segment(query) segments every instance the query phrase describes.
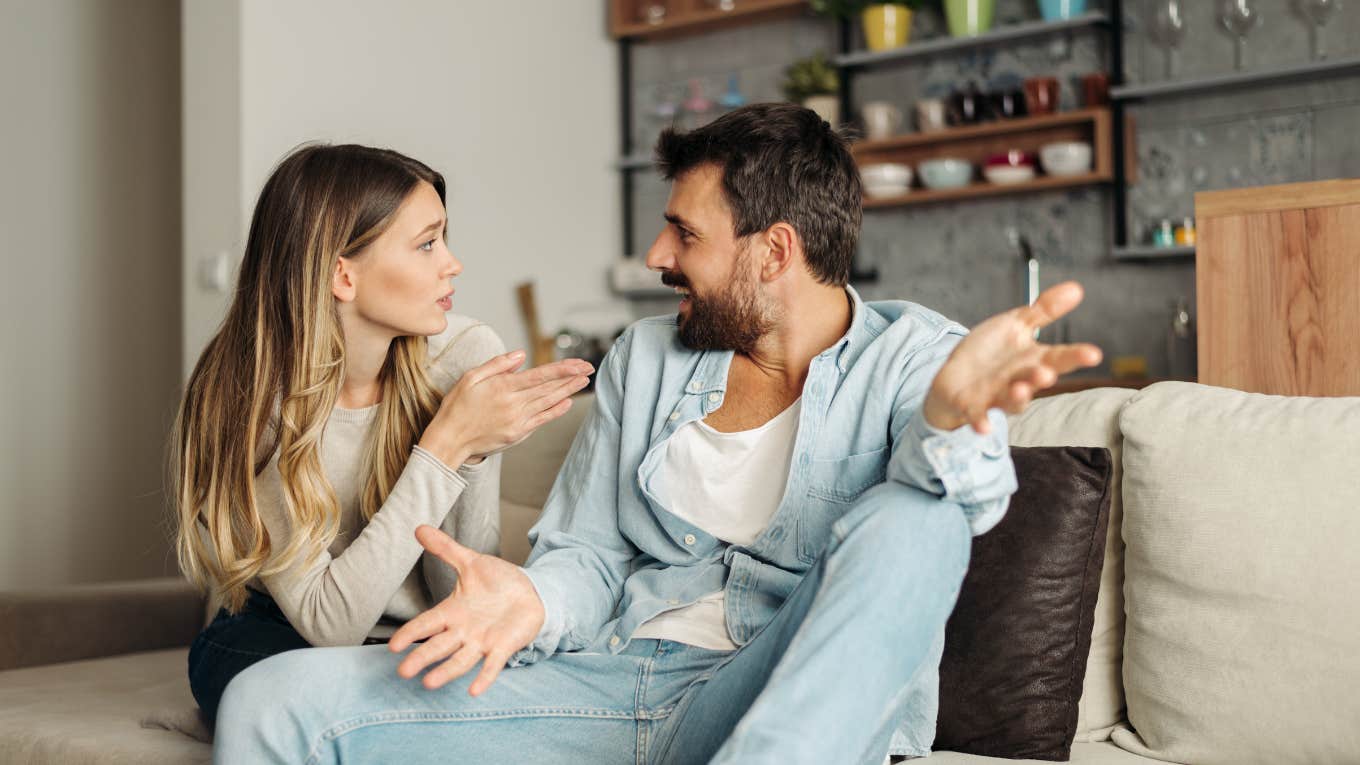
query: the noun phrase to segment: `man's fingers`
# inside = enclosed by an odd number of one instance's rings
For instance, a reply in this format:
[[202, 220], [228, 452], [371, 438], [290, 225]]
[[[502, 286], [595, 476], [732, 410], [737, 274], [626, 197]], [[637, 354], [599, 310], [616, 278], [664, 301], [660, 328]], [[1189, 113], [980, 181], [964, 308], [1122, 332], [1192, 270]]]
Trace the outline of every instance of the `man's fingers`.
[[406, 623], [393, 634], [388, 643], [389, 650], [394, 653], [401, 653], [414, 642], [425, 639], [443, 632], [446, 628], [443, 618], [437, 608], [432, 608], [420, 614]]
[[467, 673], [481, 659], [483, 654], [479, 647], [465, 642], [448, 660], [428, 672], [421, 681], [424, 687], [431, 690], [435, 690]]
[[1046, 289], [1039, 295], [1034, 304], [1022, 310], [1022, 315], [1026, 323], [1032, 328], [1041, 328], [1050, 324], [1077, 307], [1083, 299], [1084, 291], [1076, 281], [1067, 281]]
[[493, 649], [485, 658], [481, 671], [469, 688], [469, 694], [475, 697], [479, 695], [489, 688], [494, 682], [514, 651], [502, 649]]
[[408, 679], [414, 677], [423, 669], [431, 664], [440, 660], [451, 654], [463, 645], [462, 638], [447, 630], [438, 634], [420, 645], [403, 659], [397, 669], [398, 675]]
[[475, 558], [477, 553], [459, 544], [440, 529], [427, 525], [420, 525], [415, 533], [417, 539], [426, 550], [435, 555], [455, 569], [460, 575], [464, 573]]
[[1102, 356], [1101, 350], [1095, 345], [1084, 343], [1078, 344], [1058, 345], [1045, 348], [1043, 356], [1043, 362], [1054, 369], [1059, 375], [1068, 373], [1077, 369], [1092, 367], [1100, 363]]

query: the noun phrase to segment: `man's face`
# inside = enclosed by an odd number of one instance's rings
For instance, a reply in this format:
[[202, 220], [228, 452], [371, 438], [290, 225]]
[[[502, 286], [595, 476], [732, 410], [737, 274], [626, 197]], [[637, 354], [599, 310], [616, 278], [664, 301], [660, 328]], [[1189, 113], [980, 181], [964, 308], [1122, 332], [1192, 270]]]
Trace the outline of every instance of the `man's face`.
[[757, 235], [738, 241], [734, 236], [733, 218], [721, 191], [721, 169], [715, 165], [702, 165], [675, 178], [665, 212], [667, 224], [649, 250], [646, 261], [649, 268], [662, 272], [662, 281], [684, 296], [678, 312], [680, 342], [695, 350], [731, 350], [749, 355], [770, 327], [760, 290], [759, 265], [761, 253]]

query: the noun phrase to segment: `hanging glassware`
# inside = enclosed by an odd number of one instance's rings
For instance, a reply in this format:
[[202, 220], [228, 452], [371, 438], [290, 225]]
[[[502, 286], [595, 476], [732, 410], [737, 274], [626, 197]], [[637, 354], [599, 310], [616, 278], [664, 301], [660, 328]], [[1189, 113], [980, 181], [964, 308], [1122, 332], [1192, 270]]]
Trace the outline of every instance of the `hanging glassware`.
[[1185, 23], [1180, 0], [1157, 0], [1152, 9], [1152, 17], [1149, 24], [1149, 30], [1154, 41], [1163, 47], [1165, 52], [1165, 79], [1172, 80], [1176, 75], [1178, 49], [1185, 36]]
[[1303, 13], [1313, 24], [1311, 30], [1312, 58], [1319, 61], [1325, 60], [1327, 56], [1324, 35], [1326, 24], [1339, 8], [1339, 0], [1299, 0], [1299, 6]]
[[1254, 6], [1252, 0], [1220, 0], [1220, 20], [1225, 29], [1236, 38], [1235, 69], [1240, 71], [1246, 68], [1246, 38], [1252, 29], [1261, 22], [1261, 12]]

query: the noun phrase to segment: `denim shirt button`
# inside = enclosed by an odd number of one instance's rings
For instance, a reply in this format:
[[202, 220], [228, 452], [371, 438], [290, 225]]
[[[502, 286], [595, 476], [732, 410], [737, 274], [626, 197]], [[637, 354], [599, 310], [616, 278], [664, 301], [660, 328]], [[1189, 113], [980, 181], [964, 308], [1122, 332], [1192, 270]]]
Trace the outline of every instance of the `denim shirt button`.
[[667, 602], [668, 605], [679, 605], [680, 601], [676, 599], [668, 599]]
[[678, 420], [680, 416], [680, 412], [672, 412], [669, 416], [669, 421], [674, 421]]
[[709, 402], [717, 404], [721, 399], [721, 395], [715, 392], [709, 394], [708, 398]]
[[616, 635], [610, 638], [609, 643], [612, 646], [617, 646], [622, 640]]
[[695, 536], [692, 534], [688, 534], [684, 536], [684, 541], [686, 545], [694, 545], [697, 541]]

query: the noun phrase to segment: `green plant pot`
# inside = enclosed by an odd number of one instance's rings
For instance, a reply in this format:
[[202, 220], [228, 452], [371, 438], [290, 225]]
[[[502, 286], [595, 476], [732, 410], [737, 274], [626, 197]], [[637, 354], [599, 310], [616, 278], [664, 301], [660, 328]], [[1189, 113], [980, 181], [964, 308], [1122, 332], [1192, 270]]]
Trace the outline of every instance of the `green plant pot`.
[[995, 9], [995, 0], [944, 0], [946, 20], [951, 34], [957, 37], [975, 36], [988, 31], [992, 26]]

